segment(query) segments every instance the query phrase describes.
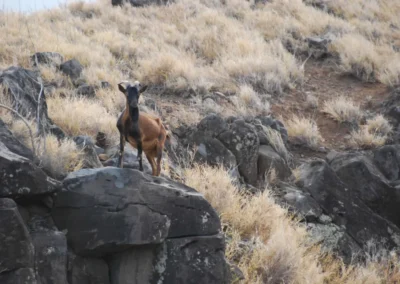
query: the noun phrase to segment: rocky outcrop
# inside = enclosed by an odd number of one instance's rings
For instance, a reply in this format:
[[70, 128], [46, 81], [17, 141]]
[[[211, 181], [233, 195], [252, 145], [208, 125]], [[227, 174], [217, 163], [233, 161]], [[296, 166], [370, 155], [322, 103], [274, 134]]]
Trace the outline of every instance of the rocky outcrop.
[[50, 66], [59, 67], [64, 60], [64, 58], [61, 54], [54, 52], [37, 52], [31, 56], [31, 60], [33, 67], [37, 67], [38, 63], [40, 65], [46, 65]]
[[57, 190], [60, 185], [60, 183], [47, 176], [45, 172], [44, 172], [29, 159], [33, 158], [32, 152], [18, 141], [9, 131], [0, 119], [0, 197], [12, 197], [16, 198], [47, 194], [51, 193]]
[[[73, 250], [80, 255], [100, 256], [136, 245], [159, 244], [167, 238], [178, 238], [188, 236], [205, 236], [217, 234], [220, 227], [219, 219], [216, 213], [208, 203], [197, 192], [190, 188], [162, 178], [150, 177], [136, 170], [109, 168], [90, 170], [83, 170], [70, 174], [64, 181], [64, 191], [57, 193], [52, 214], [58, 228], [68, 230], [67, 238]], [[100, 225], [106, 223], [107, 227]], [[79, 216], [87, 216], [80, 219]], [[85, 228], [84, 232], [81, 228]]]
[[[181, 152], [187, 152], [187, 147], [195, 149], [194, 158], [196, 162], [205, 163], [214, 166], [222, 165], [227, 169], [238, 169], [239, 174], [245, 183], [255, 186], [264, 183], [265, 176], [272, 170], [276, 171], [277, 175], [282, 179], [287, 179], [290, 175], [290, 171], [287, 165], [286, 157], [282, 157], [273, 149], [268, 132], [268, 128], [275, 132], [283, 139], [281, 143], [284, 148], [287, 141], [287, 132], [282, 123], [270, 117], [247, 117], [243, 119], [232, 117], [226, 119], [214, 114], [210, 114], [201, 120], [197, 126], [189, 128], [180, 127], [173, 132], [180, 138]], [[233, 176], [238, 176], [233, 171]]]
[[80, 78], [83, 71], [83, 67], [78, 60], [74, 59], [71, 59], [61, 64], [60, 67], [61, 72], [68, 76], [74, 81], [75, 81]]
[[[65, 136], [64, 132], [52, 122], [48, 115], [47, 109], [46, 98], [40, 82], [39, 76], [36, 72], [19, 67], [14, 67], [14, 66], [0, 72], [0, 85], [3, 85], [6, 89], [8, 99], [11, 101], [13, 109], [26, 118], [36, 120], [39, 116], [44, 131], [49, 132], [60, 138]], [[39, 95], [42, 91], [42, 94], [39, 101]]]

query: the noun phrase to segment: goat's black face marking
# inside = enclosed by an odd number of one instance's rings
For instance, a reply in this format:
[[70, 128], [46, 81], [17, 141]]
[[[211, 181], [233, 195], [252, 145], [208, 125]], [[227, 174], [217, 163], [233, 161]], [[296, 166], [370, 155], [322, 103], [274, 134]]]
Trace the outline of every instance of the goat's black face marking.
[[140, 95], [139, 87], [137, 86], [128, 86], [126, 90], [126, 94], [128, 103], [130, 107], [135, 108], [139, 107], [138, 106]]

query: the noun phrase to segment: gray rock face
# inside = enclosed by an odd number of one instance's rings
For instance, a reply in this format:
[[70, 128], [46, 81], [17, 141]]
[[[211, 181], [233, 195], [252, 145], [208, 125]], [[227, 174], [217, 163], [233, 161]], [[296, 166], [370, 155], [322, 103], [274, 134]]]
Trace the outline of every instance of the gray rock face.
[[76, 80], [79, 79], [83, 70], [83, 67], [78, 60], [74, 59], [72, 59], [65, 62], [60, 65], [60, 69], [65, 75], [69, 76], [72, 80]]
[[[9, 97], [13, 105], [13, 109], [23, 116], [28, 119], [36, 119], [38, 116], [38, 98], [40, 93], [41, 87], [39, 83], [39, 75], [33, 71], [13, 66], [0, 73], [0, 84], [6, 87], [9, 93]], [[52, 133], [62, 139], [65, 135], [61, 129], [52, 122], [48, 115], [45, 95], [43, 94], [40, 101], [39, 115], [41, 122], [44, 126], [44, 131]]]
[[11, 271], [7, 273], [0, 274], [0, 283], [5, 284], [41, 284], [36, 280], [34, 270], [33, 268], [21, 268], [14, 271]]
[[[34, 267], [34, 248], [28, 231], [18, 211], [16, 203], [10, 199], [4, 198], [0, 200], [0, 279], [0, 283], [25, 283], [23, 280], [31, 276], [35, 279], [34, 275], [30, 274], [31, 270], [30, 269]], [[36, 283], [32, 281], [27, 283]]]
[[206, 136], [203, 136], [197, 140], [197, 150], [195, 154], [195, 161], [205, 162], [213, 166], [224, 165], [227, 169], [232, 168], [237, 165], [235, 156], [217, 139]]
[[378, 240], [384, 245], [388, 247], [393, 248], [399, 245], [400, 230], [392, 223], [373, 212], [359, 197], [359, 193], [352, 189], [342, 182], [330, 166], [322, 160], [318, 160], [304, 166], [299, 184], [315, 199], [324, 211], [332, 217], [334, 223], [339, 227], [343, 226], [350, 237], [362, 248], [369, 240]]
[[349, 263], [355, 255], [361, 252], [360, 246], [347, 234], [343, 228], [341, 228], [334, 224], [319, 224], [311, 223], [307, 225], [307, 230], [311, 236], [312, 244], [322, 244], [322, 250], [326, 252], [334, 252], [339, 254], [344, 258], [345, 262]]
[[400, 149], [399, 145], [387, 145], [377, 149], [373, 151], [373, 162], [383, 175], [390, 181], [394, 181], [400, 179]]
[[70, 252], [68, 259], [68, 284], [110, 284], [109, 273], [109, 269], [107, 263], [103, 259], [93, 258], [86, 258], [77, 256]]
[[90, 85], [86, 84], [83, 84], [77, 88], [76, 93], [81, 96], [83, 96], [87, 98], [95, 98], [96, 96], [96, 92], [94, 87]]
[[55, 203], [52, 215], [58, 228], [68, 230], [67, 239], [73, 250], [79, 255], [100, 256], [113, 252], [121, 251], [136, 245], [157, 244], [163, 242], [167, 237], [172, 238], [199, 235], [212, 235], [217, 234], [220, 228], [220, 221], [214, 209], [195, 190], [180, 184], [165, 179], [148, 176], [138, 171], [129, 169], [121, 169], [108, 167], [103, 169], [83, 170], [70, 174], [63, 182], [65, 190], [55, 195]]
[[259, 139], [256, 131], [252, 125], [246, 123], [242, 120], [236, 120], [231, 124], [229, 129], [220, 134], [218, 138], [225, 146], [228, 149], [235, 155], [238, 165], [239, 172], [244, 179], [246, 183], [256, 186], [258, 177], [257, 165], [258, 157], [259, 143]]
[[[127, 168], [132, 169], [139, 170], [139, 164], [137, 156], [137, 149], [135, 149], [131, 147], [126, 144], [122, 161], [123, 161], [123, 168]], [[103, 166], [108, 167], [119, 167], [118, 162], [119, 148], [119, 144], [118, 146], [112, 147], [108, 149], [107, 150], [105, 154], [109, 157], [111, 158], [109, 159], [103, 163]], [[150, 164], [144, 154], [143, 157], [143, 168], [145, 173], [149, 174], [153, 173], [152, 172]]]
[[229, 283], [229, 268], [224, 259], [224, 243], [222, 238], [218, 236], [207, 236], [205, 237], [194, 237], [171, 239], [166, 240], [162, 245], [147, 247], [136, 248], [120, 254], [114, 255], [110, 263], [111, 277], [112, 283], [120, 284], [160, 283], [193, 284], [201, 283], [220, 284]]
[[61, 232], [48, 230], [40, 230], [32, 234], [33, 243], [35, 248], [35, 263], [37, 280], [42, 284], [52, 284], [54, 283], [67, 284], [67, 244], [65, 235]]
[[354, 193], [353, 197], [360, 200], [376, 213], [391, 221], [397, 225], [400, 225], [400, 208], [398, 205], [400, 201], [400, 190], [391, 187], [386, 179], [372, 163], [365, 154], [350, 154], [337, 155], [330, 163], [332, 168], [338, 176], [344, 183], [350, 192]]
[[1, 142], [12, 152], [18, 155], [33, 161], [33, 155], [32, 151], [20, 142], [9, 130], [2, 120], [0, 118], [0, 142]]
[[57, 67], [61, 65], [61, 64], [64, 60], [64, 58], [61, 54], [54, 52], [37, 52], [31, 56], [31, 61], [33, 66], [36, 67], [38, 62], [38, 64], [40, 64], [53, 66]]
[[10, 151], [0, 139], [0, 197], [17, 197], [37, 195], [48, 193], [51, 193], [57, 190], [60, 184], [55, 180], [48, 177], [41, 169], [36, 166], [29, 160]]
[[265, 181], [265, 176], [271, 172], [274, 169], [278, 179], [283, 180], [291, 175], [290, 169], [284, 160], [269, 146], [261, 145], [258, 151], [258, 179], [261, 181]]
[[87, 136], [77, 136], [73, 138], [73, 139], [77, 146], [84, 152], [83, 159], [83, 164], [82, 168], [99, 168], [103, 167], [103, 166], [100, 161], [98, 155], [95, 145], [91, 137]]

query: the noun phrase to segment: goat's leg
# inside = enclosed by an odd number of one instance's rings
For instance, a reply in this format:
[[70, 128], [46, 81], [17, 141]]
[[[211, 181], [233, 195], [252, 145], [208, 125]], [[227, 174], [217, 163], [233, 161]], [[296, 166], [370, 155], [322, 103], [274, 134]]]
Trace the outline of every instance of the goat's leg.
[[156, 167], [155, 162], [153, 156], [146, 153], [146, 156], [152, 168], [152, 175], [154, 176], [156, 173]]
[[120, 149], [118, 161], [118, 167], [123, 168], [123, 157], [124, 153], [125, 139], [124, 135], [121, 132], [120, 134]]
[[143, 171], [142, 158], [142, 154], [143, 150], [142, 147], [142, 143], [141, 139], [138, 139], [137, 144], [138, 153], [139, 169], [142, 173]]
[[157, 169], [156, 176], [159, 176], [161, 172], [161, 162], [162, 158], [163, 150], [164, 147], [163, 147], [162, 143], [158, 143], [157, 148]]

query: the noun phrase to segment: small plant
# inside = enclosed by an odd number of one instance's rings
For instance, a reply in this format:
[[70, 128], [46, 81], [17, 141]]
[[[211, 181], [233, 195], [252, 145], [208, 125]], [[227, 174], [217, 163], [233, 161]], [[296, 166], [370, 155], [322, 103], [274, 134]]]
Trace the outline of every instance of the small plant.
[[392, 127], [388, 121], [381, 115], [378, 115], [371, 119], [368, 119], [365, 125], [362, 125], [360, 129], [351, 133], [350, 145], [355, 148], [372, 148], [381, 146], [385, 144], [389, 134], [392, 130]]
[[354, 123], [358, 124], [361, 120], [363, 116], [363, 113], [358, 104], [350, 99], [343, 96], [339, 96], [341, 97], [334, 98], [330, 100], [325, 101], [322, 111], [327, 114], [335, 120], [341, 123], [346, 122]]
[[317, 147], [323, 139], [320, 133], [316, 122], [310, 119], [304, 117], [300, 117], [296, 115], [292, 115], [292, 117], [286, 121], [285, 125], [287, 129], [289, 137], [294, 138], [297, 142], [302, 143], [312, 148]]

